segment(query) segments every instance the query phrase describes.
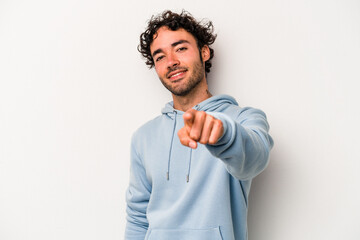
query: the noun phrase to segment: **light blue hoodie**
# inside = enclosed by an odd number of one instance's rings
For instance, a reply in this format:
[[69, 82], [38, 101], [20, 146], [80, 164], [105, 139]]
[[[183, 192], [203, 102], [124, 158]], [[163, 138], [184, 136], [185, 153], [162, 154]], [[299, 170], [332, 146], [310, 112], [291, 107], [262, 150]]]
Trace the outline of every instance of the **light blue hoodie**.
[[210, 98], [195, 106], [194, 109], [207, 112], [223, 122], [224, 134], [215, 145], [206, 145], [198, 144], [198, 148], [194, 150], [188, 147], [181, 145], [177, 133], [184, 124], [182, 116], [183, 112], [173, 108], [172, 102], [168, 103], [162, 111], [162, 115], [148, 122], [135, 132], [132, 139], [130, 182], [126, 197], [127, 203], [127, 224], [125, 234], [125, 240], [221, 240], [247, 240], [247, 218], [248, 196], [252, 178], [259, 174], [267, 166], [269, 153], [273, 145], [273, 141], [268, 133], [269, 127], [265, 115], [262, 111], [251, 108], [240, 108], [234, 98], [226, 95], [219, 95]]

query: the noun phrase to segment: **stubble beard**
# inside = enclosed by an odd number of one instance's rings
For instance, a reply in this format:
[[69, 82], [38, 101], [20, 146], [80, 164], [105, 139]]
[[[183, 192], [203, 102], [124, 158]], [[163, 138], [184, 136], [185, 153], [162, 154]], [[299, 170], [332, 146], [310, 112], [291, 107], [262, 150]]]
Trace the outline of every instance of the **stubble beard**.
[[194, 67], [191, 75], [190, 76], [188, 81], [180, 86], [176, 87], [173, 86], [160, 77], [160, 79], [162, 83], [173, 95], [178, 96], [185, 96], [189, 94], [203, 79], [205, 74], [204, 66], [201, 61], [199, 61], [194, 64]]

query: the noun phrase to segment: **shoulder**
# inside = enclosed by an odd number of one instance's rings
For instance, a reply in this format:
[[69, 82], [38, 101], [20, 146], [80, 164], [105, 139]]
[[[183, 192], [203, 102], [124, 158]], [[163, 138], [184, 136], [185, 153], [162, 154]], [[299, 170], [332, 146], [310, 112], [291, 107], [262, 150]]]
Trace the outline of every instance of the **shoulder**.
[[261, 121], [265, 121], [266, 123], [267, 119], [266, 114], [260, 109], [253, 107], [248, 106], [244, 107], [242, 107], [237, 104], [229, 103], [225, 103], [222, 107], [221, 112], [237, 122], [242, 123], [243, 123], [254, 120]]
[[257, 115], [261, 115], [265, 116], [265, 114], [262, 110], [252, 107], [249, 106], [243, 107], [240, 106], [235, 104], [227, 103], [228, 104], [224, 104], [223, 108], [221, 112], [222, 112], [232, 117], [237, 119], [240, 118], [245, 118], [251, 116]]
[[148, 121], [139, 127], [133, 134], [132, 138], [133, 140], [139, 138], [141, 138], [150, 134], [161, 126], [161, 124], [163, 116], [161, 115], [158, 116]]

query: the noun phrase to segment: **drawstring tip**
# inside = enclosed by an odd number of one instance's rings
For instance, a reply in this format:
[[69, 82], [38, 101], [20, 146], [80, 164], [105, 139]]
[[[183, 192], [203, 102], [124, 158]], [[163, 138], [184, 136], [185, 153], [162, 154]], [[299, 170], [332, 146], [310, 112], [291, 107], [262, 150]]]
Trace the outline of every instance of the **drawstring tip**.
[[166, 179], [169, 180], [169, 172], [167, 172], [166, 175]]
[[189, 182], [189, 175], [186, 176], [186, 181]]

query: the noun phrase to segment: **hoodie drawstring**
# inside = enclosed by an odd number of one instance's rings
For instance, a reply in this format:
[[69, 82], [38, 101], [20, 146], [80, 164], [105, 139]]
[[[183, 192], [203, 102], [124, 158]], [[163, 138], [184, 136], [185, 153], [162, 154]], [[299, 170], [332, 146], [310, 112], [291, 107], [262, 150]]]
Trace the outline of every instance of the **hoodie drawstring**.
[[186, 177], [186, 181], [189, 182], [189, 178], [191, 166], [192, 156], [192, 150], [190, 147], [190, 154], [188, 167], [188, 171]]
[[166, 176], [167, 180], [169, 180], [170, 164], [171, 159], [171, 155], [173, 143], [174, 136], [176, 125], [177, 110], [176, 112], [174, 109], [173, 113], [174, 111], [174, 121], [172, 135], [170, 147], [168, 161], [168, 166]]
[[[169, 151], [168, 164], [167, 169], [166, 178], [169, 182], [170, 169], [171, 155], [172, 154], [173, 142], [176, 126], [177, 122], [176, 117], [177, 119], [177, 112], [178, 111], [174, 110], [174, 121], [172, 133], [171, 142]], [[189, 182], [189, 179], [191, 167], [193, 149], [190, 148], [190, 153], [189, 157], [188, 168], [186, 178], [186, 182]]]

